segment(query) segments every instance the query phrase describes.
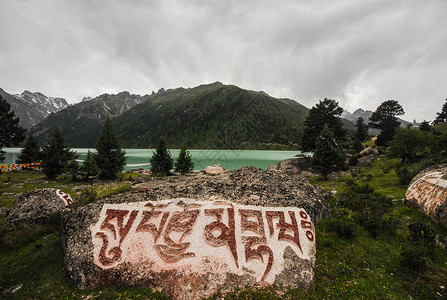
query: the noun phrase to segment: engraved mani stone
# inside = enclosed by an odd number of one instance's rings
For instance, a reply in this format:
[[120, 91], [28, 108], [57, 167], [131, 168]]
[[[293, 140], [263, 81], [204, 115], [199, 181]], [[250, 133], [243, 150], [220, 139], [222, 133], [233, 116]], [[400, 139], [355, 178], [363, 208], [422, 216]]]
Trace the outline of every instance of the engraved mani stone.
[[[146, 280], [155, 282], [171, 292], [174, 298], [198, 298], [209, 296], [226, 285], [234, 287], [244, 283], [248, 284], [298, 286], [309, 287], [313, 280], [313, 268], [316, 253], [314, 228], [310, 217], [304, 209], [292, 207], [266, 207], [236, 204], [228, 201], [199, 201], [183, 198], [169, 200], [111, 204], [104, 204], [100, 211], [98, 220], [89, 227], [93, 246], [91, 255], [96, 270], [95, 274], [96, 279], [113, 282], [120, 280], [124, 283], [132, 284]], [[197, 287], [187, 288], [193, 286], [198, 283]]]
[[440, 165], [432, 166], [422, 171], [413, 179], [408, 188], [406, 194], [406, 201], [412, 206], [421, 210], [436, 222], [447, 228], [447, 164], [442, 164]]
[[200, 299], [210, 297], [217, 292], [224, 295], [238, 288], [266, 286], [307, 289], [313, 285], [316, 248], [315, 221], [330, 216], [328, 204], [317, 190], [304, 179], [291, 177], [277, 172], [271, 173], [251, 166], [211, 176], [201, 174], [185, 177], [175, 176], [162, 180], [140, 180], [133, 185], [134, 191], [109, 197], [84, 206], [73, 207], [63, 212], [61, 226], [62, 242], [65, 255], [65, 270], [78, 289], [88, 289], [110, 284], [144, 287], [163, 290], [174, 299]]

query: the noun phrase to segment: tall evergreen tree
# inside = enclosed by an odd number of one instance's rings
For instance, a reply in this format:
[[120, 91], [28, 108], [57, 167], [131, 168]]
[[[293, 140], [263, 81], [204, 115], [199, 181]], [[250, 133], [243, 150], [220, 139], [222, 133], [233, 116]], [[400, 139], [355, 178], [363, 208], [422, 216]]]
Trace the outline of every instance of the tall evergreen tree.
[[9, 103], [0, 96], [0, 163], [5, 159], [5, 153], [2, 149], [11, 145], [16, 145], [22, 142], [25, 138], [24, 134], [26, 130], [18, 125], [19, 121], [19, 118], [15, 116], [15, 112], [11, 111], [11, 107]]
[[191, 172], [193, 168], [194, 164], [193, 162], [190, 154], [187, 150], [186, 146], [186, 142], [183, 142], [181, 146], [180, 152], [177, 158], [176, 162], [176, 166], [175, 171], [182, 173], [180, 174], [185, 174]]
[[89, 151], [91, 150], [88, 150], [87, 154], [84, 160], [82, 167], [80, 168], [83, 173], [84, 180], [88, 180], [89, 177], [98, 175], [100, 171], [98, 167], [94, 158], [94, 154]]
[[321, 132], [318, 136], [316, 142], [314, 153], [312, 160], [312, 165], [313, 169], [327, 179], [329, 173], [340, 170], [344, 168], [344, 157], [342, 152], [335, 140], [335, 137], [333, 133], [325, 123]]
[[368, 138], [368, 127], [364, 122], [363, 118], [359, 117], [356, 122], [356, 128], [355, 139], [360, 140], [358, 141], [363, 142], [367, 140]]
[[18, 156], [17, 163], [33, 163], [39, 161], [41, 157], [41, 151], [40, 146], [35, 138], [32, 134], [28, 135], [28, 136], [24, 146], [20, 152]]
[[447, 122], [447, 98], [446, 101], [444, 104], [440, 113], [437, 113], [437, 117], [436, 118], [433, 122], [433, 125], [436, 125], [445, 122]]
[[101, 132], [96, 142], [96, 148], [97, 152], [95, 155], [95, 160], [98, 167], [100, 171], [99, 176], [104, 179], [115, 179], [118, 173], [122, 171], [126, 163], [125, 151], [121, 149], [121, 144], [111, 122], [111, 121], [108, 115], [102, 127]]
[[42, 172], [46, 175], [48, 179], [55, 179], [59, 175], [63, 173], [67, 167], [70, 161], [76, 158], [78, 156], [74, 152], [69, 149], [65, 142], [65, 139], [59, 129], [56, 129], [49, 140], [47, 145], [43, 147], [42, 152]]
[[402, 106], [395, 100], [387, 100], [382, 103], [372, 114], [369, 120], [369, 127], [380, 129], [381, 131], [375, 143], [380, 146], [387, 146], [388, 142], [392, 140], [396, 130], [400, 125], [397, 116], [404, 115], [404, 110]]
[[433, 129], [432, 128], [429, 122], [425, 120], [419, 125], [419, 128], [420, 130], [429, 132]]
[[313, 151], [316, 146], [316, 141], [325, 124], [332, 131], [337, 142], [340, 143], [346, 139], [346, 131], [343, 127], [340, 117], [343, 111], [335, 100], [326, 98], [322, 101], [320, 100], [318, 104], [311, 108], [307, 117], [304, 123], [304, 129], [301, 147], [303, 151]]
[[161, 135], [160, 137], [157, 144], [156, 152], [155, 152], [150, 160], [151, 165], [151, 169], [153, 173], [160, 174], [168, 175], [173, 166], [173, 162], [170, 151], [167, 149], [167, 145], [166, 140]]

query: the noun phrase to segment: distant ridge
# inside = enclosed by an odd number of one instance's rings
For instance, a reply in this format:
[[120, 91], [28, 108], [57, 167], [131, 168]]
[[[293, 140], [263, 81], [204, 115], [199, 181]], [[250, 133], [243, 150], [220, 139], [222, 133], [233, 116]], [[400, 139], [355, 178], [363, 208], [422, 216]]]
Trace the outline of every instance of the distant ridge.
[[161, 89], [148, 95], [134, 95], [124, 92], [114, 95], [105, 94], [92, 99], [86, 98], [81, 102], [68, 107], [50, 116], [32, 128], [32, 132], [40, 143], [46, 143], [52, 131], [56, 128], [60, 128], [70, 147], [93, 147], [103, 121], [106, 115], [110, 115], [124, 147], [131, 148], [147, 148], [154, 147], [160, 135], [165, 136], [170, 147], [179, 147], [184, 139], [190, 148], [236, 149], [275, 148], [286, 149], [297, 146], [301, 137], [302, 125], [308, 109], [297, 102], [289, 99], [276, 99], [263, 92], [245, 90], [235, 86], [216, 82], [191, 88]]
[[11, 108], [20, 119], [19, 125], [25, 128], [29, 129], [43, 120], [49, 115], [68, 107], [67, 101], [63, 98], [49, 97], [39, 92], [31, 92], [26, 90], [21, 94], [12, 95], [0, 88], [0, 94], [11, 106]]
[[147, 95], [143, 96], [137, 95], [133, 95], [127, 92], [122, 92], [115, 95], [104, 94], [92, 99], [86, 98], [81, 102], [70, 106], [56, 113], [50, 115], [44, 120], [32, 128], [31, 131], [35, 136], [39, 143], [45, 144], [52, 133], [56, 128], [60, 129], [67, 140], [70, 147], [93, 147], [101, 126], [107, 115], [114, 117], [119, 115], [151, 97]]

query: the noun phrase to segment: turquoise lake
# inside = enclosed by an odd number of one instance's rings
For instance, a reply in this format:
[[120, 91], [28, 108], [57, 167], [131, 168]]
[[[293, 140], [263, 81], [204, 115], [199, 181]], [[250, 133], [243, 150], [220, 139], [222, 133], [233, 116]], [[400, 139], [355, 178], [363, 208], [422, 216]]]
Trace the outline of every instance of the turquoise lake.
[[[280, 161], [293, 157], [302, 152], [298, 151], [281, 151], [259, 150], [195, 150], [188, 150], [191, 155], [194, 162], [194, 169], [199, 170], [203, 170], [206, 166], [218, 163], [226, 169], [234, 170], [246, 166], [254, 166], [262, 169], [266, 169], [268, 165], [275, 165]], [[148, 164], [151, 157], [156, 149], [125, 149], [128, 165], [124, 168], [127, 170], [134, 168], [139, 168], [139, 164]], [[17, 157], [20, 152], [21, 148], [4, 148], [6, 155], [5, 163], [14, 163]], [[78, 159], [83, 160], [86, 154], [89, 149], [85, 148], [73, 148], [79, 155]], [[179, 153], [179, 149], [171, 149], [170, 151], [174, 161]], [[148, 169], [150, 165], [144, 165], [143, 168]]]

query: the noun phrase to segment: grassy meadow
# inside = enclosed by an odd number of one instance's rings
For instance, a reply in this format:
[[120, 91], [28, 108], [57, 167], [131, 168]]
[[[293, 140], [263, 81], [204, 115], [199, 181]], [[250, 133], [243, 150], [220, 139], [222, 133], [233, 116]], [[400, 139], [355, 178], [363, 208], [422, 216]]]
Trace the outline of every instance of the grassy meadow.
[[[406, 206], [403, 200], [407, 187], [400, 184], [393, 168], [399, 161], [381, 157], [370, 166], [339, 179], [327, 181], [311, 178], [311, 183], [320, 185], [333, 196], [328, 196], [332, 214], [332, 219], [319, 221], [316, 225], [317, 256], [314, 287], [306, 291], [268, 288], [238, 290], [226, 295], [226, 299], [447, 299], [447, 231], [434, 223], [422, 213]], [[170, 299], [163, 291], [154, 291], [144, 288], [128, 288], [120, 286], [108, 286], [90, 290], [79, 290], [74, 287], [64, 270], [63, 252], [60, 239], [59, 219], [56, 214], [49, 224], [31, 229], [27, 228], [5, 229], [5, 216], [0, 216], [0, 297], [18, 299]], [[0, 207], [11, 207], [20, 193], [33, 189], [49, 187], [61, 189], [80, 201], [76, 205], [83, 205], [115, 193], [121, 193], [130, 189], [132, 180], [137, 174], [128, 173], [116, 182], [71, 182], [69, 177], [51, 181], [45, 179], [43, 174], [35, 171], [22, 171], [0, 175]], [[14, 293], [9, 292], [13, 287], [20, 288]], [[220, 295], [212, 297], [218, 299]]]

